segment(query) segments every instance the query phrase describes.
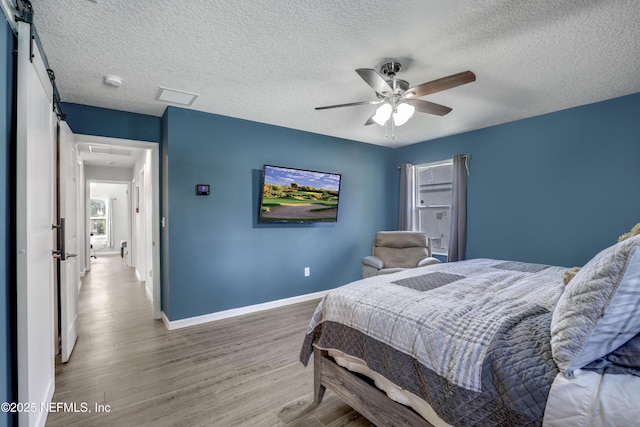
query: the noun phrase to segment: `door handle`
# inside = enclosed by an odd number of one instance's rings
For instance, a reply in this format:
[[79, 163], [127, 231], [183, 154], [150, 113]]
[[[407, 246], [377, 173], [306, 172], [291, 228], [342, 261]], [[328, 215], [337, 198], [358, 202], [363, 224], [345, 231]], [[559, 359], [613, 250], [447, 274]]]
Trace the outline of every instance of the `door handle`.
[[60, 218], [60, 224], [53, 224], [51, 229], [57, 229], [59, 233], [59, 249], [53, 251], [53, 257], [59, 259], [63, 261], [66, 259], [66, 243], [65, 222], [65, 218]]
[[67, 253], [66, 255], [66, 259], [67, 258], [77, 257], [77, 254], [75, 254]]

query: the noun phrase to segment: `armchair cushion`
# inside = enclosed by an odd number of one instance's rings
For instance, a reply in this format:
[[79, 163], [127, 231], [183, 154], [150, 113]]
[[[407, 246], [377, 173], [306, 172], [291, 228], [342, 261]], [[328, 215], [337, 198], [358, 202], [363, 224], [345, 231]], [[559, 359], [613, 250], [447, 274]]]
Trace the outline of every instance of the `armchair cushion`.
[[374, 247], [404, 248], [411, 247], [422, 247], [426, 248], [428, 245], [428, 239], [425, 233], [420, 232], [398, 231], [380, 231], [375, 235]]
[[363, 258], [363, 277], [369, 277], [378, 274], [386, 274], [403, 270], [403, 269], [419, 267], [432, 264], [439, 263], [438, 259], [431, 257], [430, 241], [425, 233], [420, 232], [398, 231], [381, 231], [376, 234], [373, 247], [372, 256], [367, 256]]
[[412, 268], [416, 267], [420, 261], [430, 256], [426, 247], [391, 248], [387, 247], [376, 247], [374, 255], [382, 260], [385, 266], [389, 267]]
[[373, 255], [381, 259], [386, 268], [396, 267], [401, 268], [415, 268], [421, 260], [431, 256], [429, 241], [426, 234], [419, 232], [393, 231], [395, 232], [383, 231], [377, 233], [374, 242]]

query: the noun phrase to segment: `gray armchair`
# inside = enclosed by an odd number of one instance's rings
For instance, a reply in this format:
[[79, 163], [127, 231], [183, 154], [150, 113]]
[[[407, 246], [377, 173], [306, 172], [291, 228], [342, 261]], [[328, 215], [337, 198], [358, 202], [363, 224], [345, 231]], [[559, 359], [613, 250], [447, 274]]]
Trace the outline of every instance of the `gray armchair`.
[[438, 259], [432, 257], [430, 240], [425, 233], [420, 232], [400, 231], [381, 231], [376, 234], [373, 247], [372, 256], [367, 256], [362, 259], [362, 277], [365, 278], [381, 274], [386, 274], [413, 268], [440, 263]]

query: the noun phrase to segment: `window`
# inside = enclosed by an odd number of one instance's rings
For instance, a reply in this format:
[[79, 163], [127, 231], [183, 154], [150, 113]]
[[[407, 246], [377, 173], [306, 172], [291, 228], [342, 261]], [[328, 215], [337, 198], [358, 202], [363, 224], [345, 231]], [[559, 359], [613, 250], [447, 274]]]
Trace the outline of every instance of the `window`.
[[91, 235], [96, 236], [106, 236], [107, 232], [107, 204], [106, 200], [102, 199], [90, 199], [90, 229]]
[[453, 161], [450, 159], [445, 161], [419, 165], [415, 166], [416, 180], [416, 217], [418, 230], [425, 232], [431, 240], [433, 254], [446, 255], [449, 249], [452, 193]]

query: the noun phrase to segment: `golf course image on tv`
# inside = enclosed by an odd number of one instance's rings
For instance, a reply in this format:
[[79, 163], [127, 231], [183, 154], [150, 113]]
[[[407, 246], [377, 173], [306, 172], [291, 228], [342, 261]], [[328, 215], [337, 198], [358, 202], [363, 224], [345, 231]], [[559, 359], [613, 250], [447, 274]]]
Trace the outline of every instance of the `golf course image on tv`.
[[337, 174], [275, 166], [265, 165], [263, 169], [263, 176], [260, 209], [260, 222], [291, 222], [295, 223], [314, 222], [337, 222], [337, 216], [341, 175]]

